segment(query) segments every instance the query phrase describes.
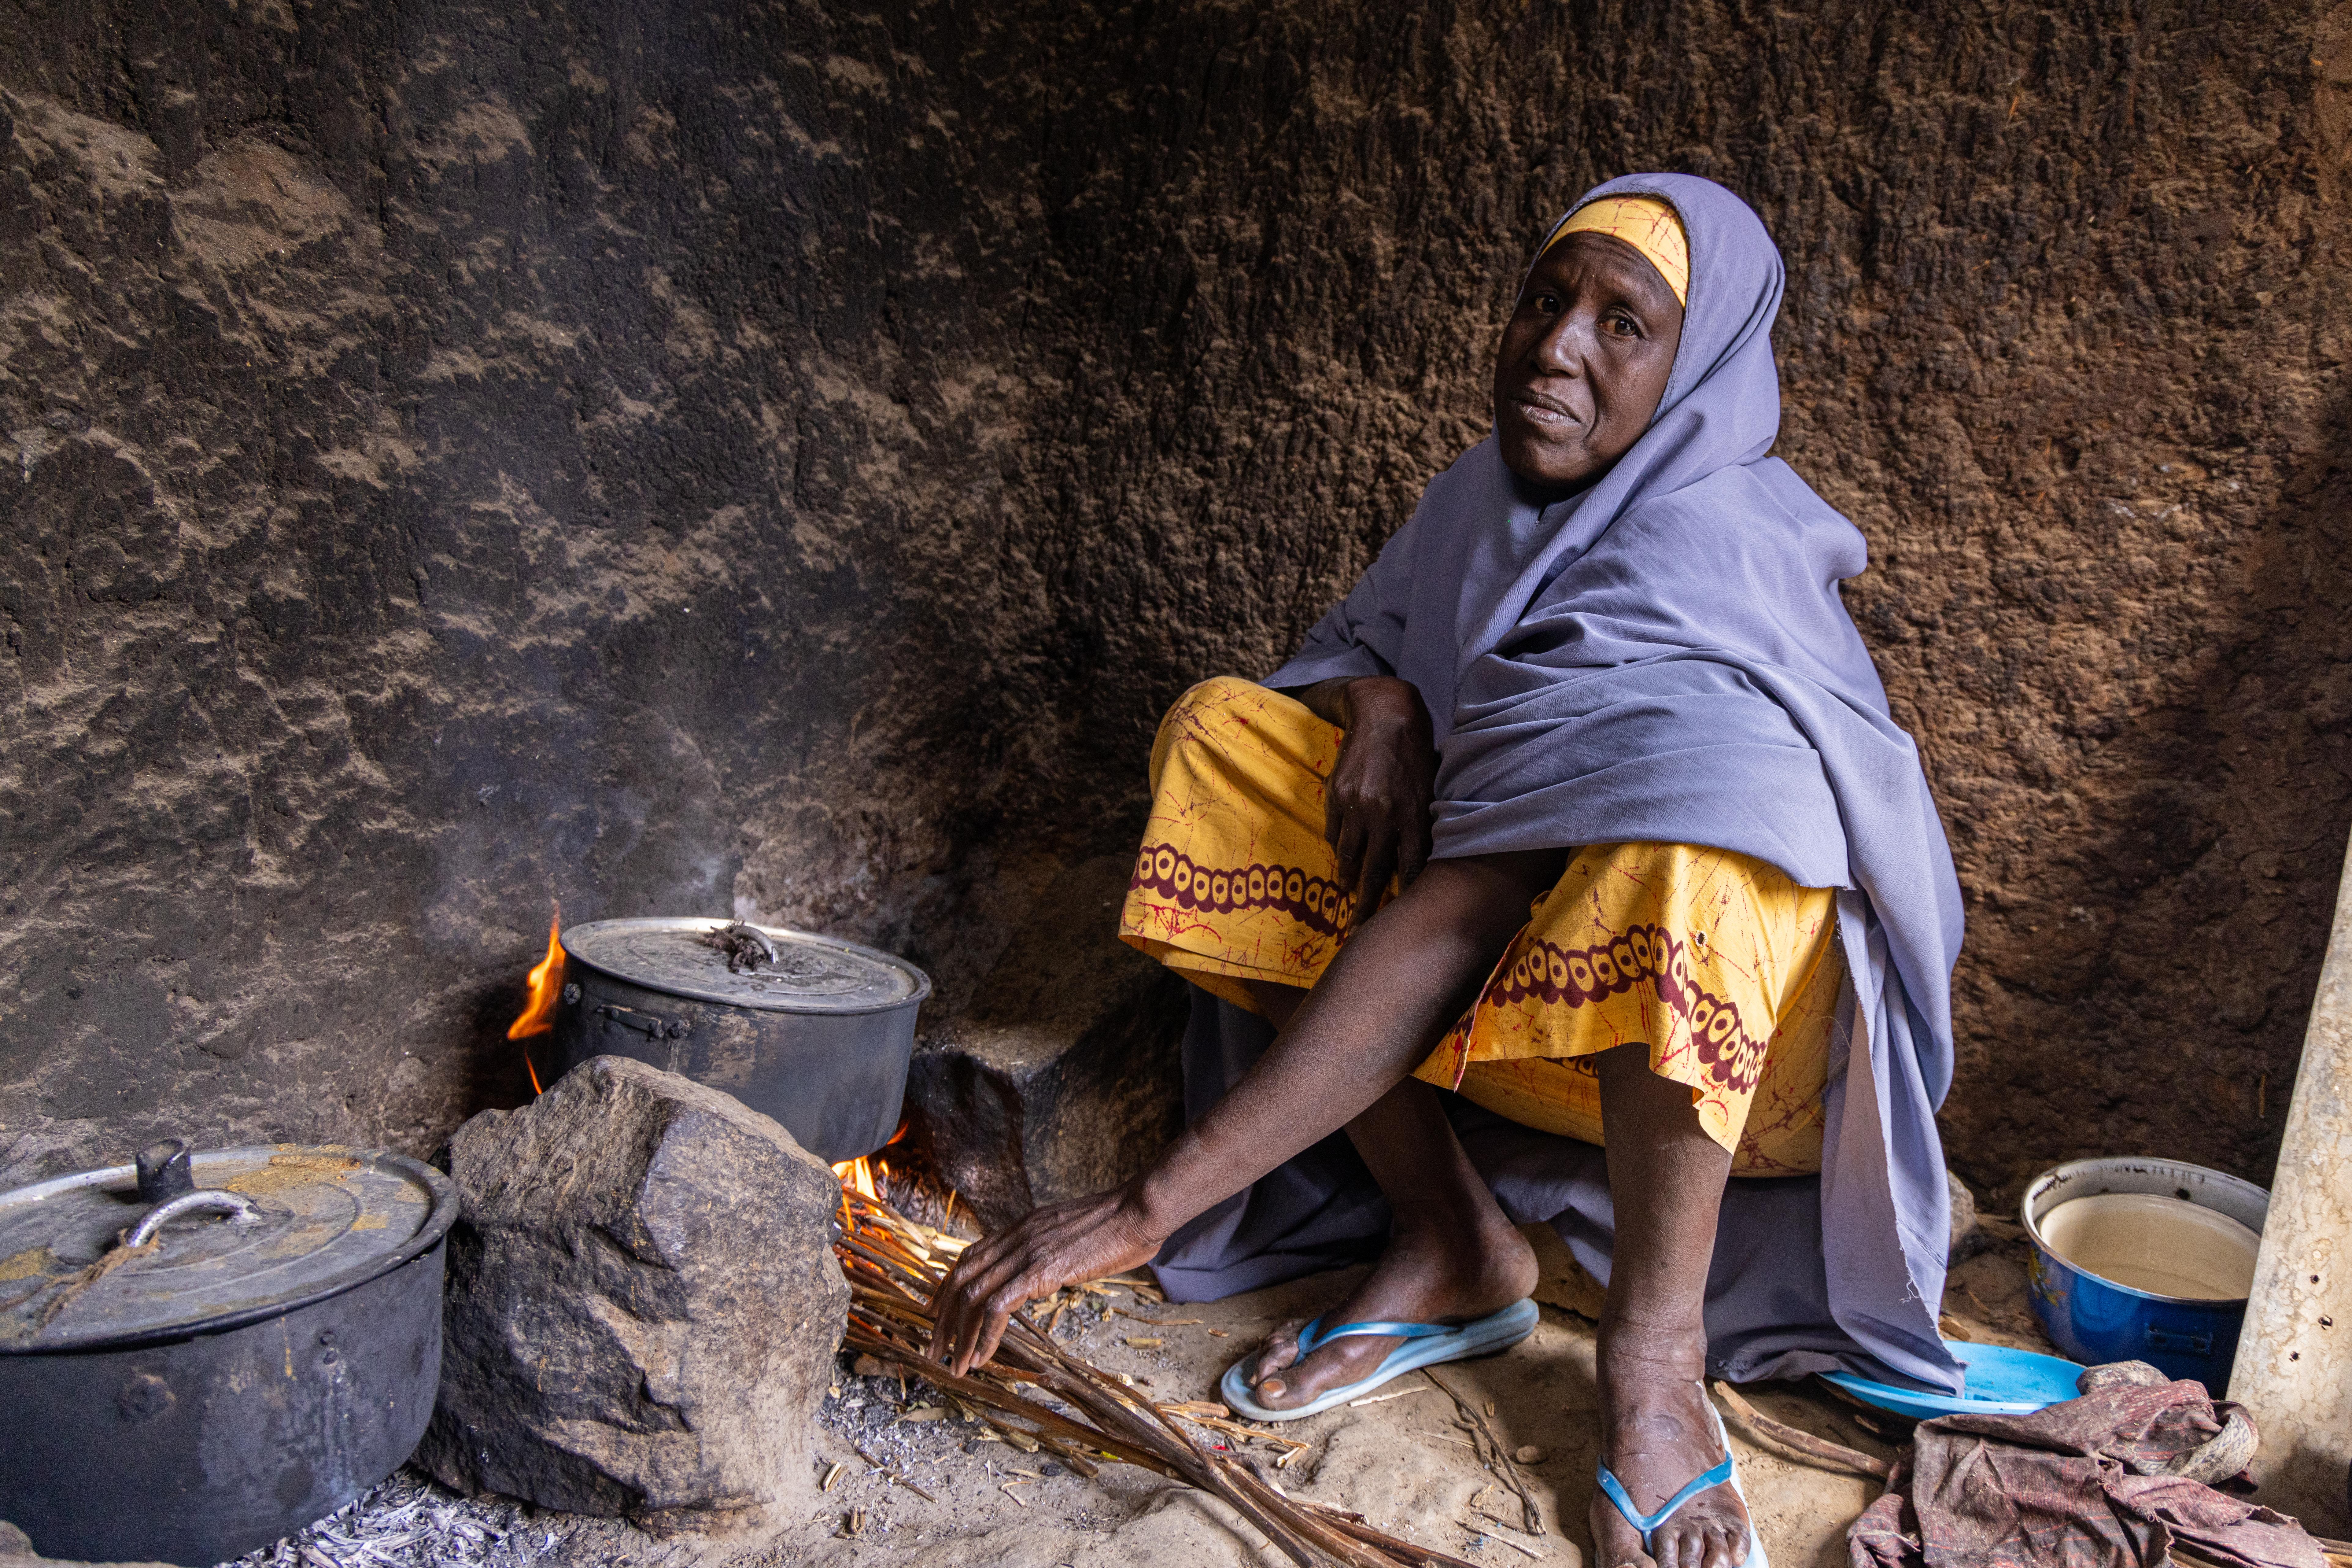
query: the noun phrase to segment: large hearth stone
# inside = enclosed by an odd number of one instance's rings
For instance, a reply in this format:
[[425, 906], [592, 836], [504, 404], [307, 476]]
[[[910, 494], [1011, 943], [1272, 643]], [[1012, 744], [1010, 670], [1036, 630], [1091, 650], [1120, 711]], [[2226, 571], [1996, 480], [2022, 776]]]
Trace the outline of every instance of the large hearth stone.
[[964, 1016], [923, 1037], [911, 1065], [907, 1100], [909, 1116], [944, 1180], [986, 1226], [1001, 1226], [1040, 1204], [1109, 1188], [1134, 1174], [1182, 1125], [1180, 1044], [1187, 1015], [1186, 986], [1162, 966], [1120, 942], [1115, 933], [1133, 861], [1123, 855], [1086, 860], [1056, 877], [994, 963]]
[[55, 1559], [40, 1555], [22, 1531], [5, 1521], [0, 1521], [0, 1568], [174, 1568], [174, 1565], [157, 1563], [94, 1563], [65, 1559]]
[[649, 1528], [729, 1531], [779, 1523], [814, 1500], [806, 1444], [844, 1327], [848, 1292], [830, 1247], [830, 1219], [840, 1192], [832, 1173], [774, 1121], [720, 1092], [630, 1059], [602, 1056], [581, 1065], [526, 1109], [476, 1115], [451, 1140], [448, 1163], [464, 1206], [451, 1238], [444, 1369], [438, 1408], [416, 1459], [446, 1485], [470, 1493], [497, 1492], [563, 1510], [628, 1518]]

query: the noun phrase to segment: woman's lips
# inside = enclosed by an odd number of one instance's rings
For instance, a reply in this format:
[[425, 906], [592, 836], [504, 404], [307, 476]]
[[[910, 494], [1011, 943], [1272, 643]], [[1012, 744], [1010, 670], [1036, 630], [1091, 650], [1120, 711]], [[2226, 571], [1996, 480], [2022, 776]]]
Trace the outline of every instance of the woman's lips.
[[1512, 402], [1525, 418], [1540, 426], [1559, 429], [1580, 426], [1584, 421], [1573, 412], [1559, 403], [1535, 394], [1520, 393], [1513, 396]]

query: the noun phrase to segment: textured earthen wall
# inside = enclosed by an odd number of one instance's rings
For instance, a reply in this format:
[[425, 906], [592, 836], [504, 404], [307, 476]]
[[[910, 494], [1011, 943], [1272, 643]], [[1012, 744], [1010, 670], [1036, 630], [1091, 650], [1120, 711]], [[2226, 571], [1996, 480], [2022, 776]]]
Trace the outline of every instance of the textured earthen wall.
[[877, 16], [814, 6], [0, 5], [0, 572], [1, 1167], [57, 1163], [163, 1127], [427, 1143], [471, 1105], [517, 1090], [499, 1033], [546, 918], [731, 908], [904, 946], [940, 974], [944, 1033], [1066, 867], [1130, 845], [1151, 721], [1190, 679], [1269, 667], [1407, 512], [1423, 479], [1484, 429], [1486, 365], [1527, 243], [1588, 182], [1643, 165], [1713, 174], [1758, 204], [1789, 255], [1784, 454], [1870, 533], [1874, 564], [1849, 599], [1927, 754], [1970, 897], [1953, 1152], [1981, 1185], [2065, 1153], [2147, 1146], [2261, 1175], [2284, 1106], [2351, 806], [2346, 240], [2352, 8], [2291, 5], [898, 5]]

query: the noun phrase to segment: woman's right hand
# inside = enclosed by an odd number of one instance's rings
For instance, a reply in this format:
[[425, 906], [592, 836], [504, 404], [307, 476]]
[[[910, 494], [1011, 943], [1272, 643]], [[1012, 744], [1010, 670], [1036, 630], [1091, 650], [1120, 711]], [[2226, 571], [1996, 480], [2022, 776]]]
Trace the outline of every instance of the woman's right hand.
[[1345, 731], [1340, 753], [1326, 785], [1327, 838], [1336, 851], [1340, 886], [1357, 896], [1348, 921], [1350, 931], [1376, 911], [1391, 879], [1408, 887], [1426, 865], [1431, 847], [1430, 810], [1437, 763], [1430, 716], [1415, 687], [1393, 676], [1348, 679], [1338, 693], [1337, 712], [1325, 714]]
[[1140, 1178], [1120, 1189], [1037, 1207], [1022, 1219], [967, 1247], [935, 1294], [931, 1356], [960, 1376], [992, 1359], [1014, 1312], [1066, 1286], [1107, 1277], [1150, 1262], [1173, 1226], [1153, 1225], [1140, 1195], [1144, 1184]]

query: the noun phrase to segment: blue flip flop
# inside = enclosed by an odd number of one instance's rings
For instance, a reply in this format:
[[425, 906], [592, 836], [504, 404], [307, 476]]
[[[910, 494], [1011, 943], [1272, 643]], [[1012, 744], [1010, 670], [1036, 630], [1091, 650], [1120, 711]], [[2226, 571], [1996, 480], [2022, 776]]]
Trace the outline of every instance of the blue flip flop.
[[[1654, 1531], [1695, 1495], [1727, 1481], [1745, 1507], [1747, 1500], [1738, 1476], [1727, 1429], [1710, 1400], [1706, 1405], [1727, 1458], [1691, 1480], [1655, 1511], [1645, 1515], [1638, 1510], [1621, 1482], [1604, 1464], [1598, 1471], [1599, 1488], [1625, 1520], [1639, 1532], [1643, 1551], [1654, 1557], [1652, 1543]], [[1769, 1568], [1767, 1555], [1751, 1521], [1748, 1530], [1748, 1550], [1740, 1568]]]
[[1273, 1409], [1258, 1405], [1242, 1371], [1247, 1357], [1229, 1367], [1219, 1384], [1223, 1401], [1236, 1413], [1256, 1421], [1277, 1422], [1312, 1415], [1361, 1395], [1410, 1371], [1503, 1350], [1527, 1337], [1538, 1322], [1539, 1311], [1532, 1299], [1525, 1299], [1486, 1317], [1460, 1325], [1375, 1321], [1351, 1322], [1323, 1331], [1319, 1316], [1298, 1333], [1299, 1359], [1334, 1340], [1349, 1337], [1397, 1337], [1406, 1340], [1371, 1373], [1295, 1408]]

